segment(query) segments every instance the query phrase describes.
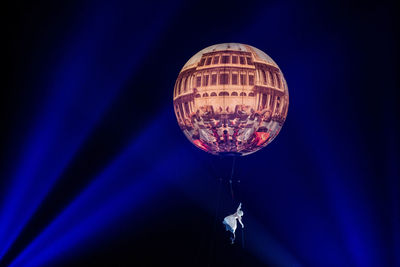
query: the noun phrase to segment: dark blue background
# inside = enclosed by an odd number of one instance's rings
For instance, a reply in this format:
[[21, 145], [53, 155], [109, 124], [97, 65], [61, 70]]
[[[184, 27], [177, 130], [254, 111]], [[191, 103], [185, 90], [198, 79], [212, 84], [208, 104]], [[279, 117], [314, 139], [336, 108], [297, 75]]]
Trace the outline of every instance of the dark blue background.
[[[136, 2], [132, 1], [17, 1], [6, 13], [6, 30], [3, 35], [7, 49], [3, 51], [7, 70], [3, 84], [1, 122], [2, 126], [0, 184], [0, 265], [23, 266], [354, 266], [400, 266], [400, 226], [398, 125], [397, 70], [398, 47], [394, 3], [386, 1], [231, 1], [227, 2], [195, 1]], [[236, 161], [234, 177], [234, 202], [230, 198], [228, 182], [232, 158], [219, 158], [200, 151], [187, 141], [177, 125], [172, 106], [172, 92], [175, 80], [181, 68], [190, 57], [204, 47], [222, 42], [239, 42], [255, 46], [270, 55], [282, 69], [289, 87], [290, 101], [288, 117], [278, 137], [265, 149]], [[223, 217], [235, 210], [239, 201], [243, 202], [245, 228], [243, 234], [239, 230], [237, 243], [232, 246], [221, 224]]]

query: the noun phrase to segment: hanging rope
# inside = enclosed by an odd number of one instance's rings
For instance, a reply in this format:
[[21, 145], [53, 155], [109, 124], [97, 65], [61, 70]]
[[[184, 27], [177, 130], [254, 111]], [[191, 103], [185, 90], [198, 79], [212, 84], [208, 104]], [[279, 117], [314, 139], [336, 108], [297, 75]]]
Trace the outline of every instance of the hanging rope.
[[242, 246], [243, 250], [245, 245], [244, 244], [244, 230], [245, 229], [241, 228], [242, 238]]
[[[233, 179], [235, 164], [236, 156], [233, 157], [232, 166], [230, 180], [229, 180], [231, 196], [232, 200], [232, 204], [234, 205], [234, 199], [233, 182], [234, 181]], [[242, 240], [242, 248], [244, 248], [244, 230], [245, 229], [241, 228]], [[237, 180], [237, 183], [240, 183], [240, 180]]]
[[234, 156], [233, 159], [232, 165], [231, 174], [229, 182], [230, 186], [230, 189], [232, 200], [233, 205], [234, 203], [233, 204], [234, 200], [233, 183], [233, 178], [235, 163], [236, 156]]
[[212, 258], [214, 249], [213, 248], [216, 243], [216, 237], [217, 223], [221, 205], [221, 194], [223, 179], [221, 178], [216, 178], [219, 176], [214, 165], [213, 161], [207, 161], [203, 159], [205, 158], [199, 157], [196, 153], [196, 157], [199, 163], [200, 161], [204, 167], [203, 170], [207, 172], [209, 177], [212, 177], [218, 184], [218, 189], [215, 191], [216, 195], [214, 199], [216, 204], [215, 209], [215, 216], [214, 221], [209, 227], [209, 235], [202, 235], [202, 241], [197, 243], [197, 252], [194, 257], [192, 266], [201, 266], [201, 258], [204, 262], [204, 252], [207, 252], [202, 250], [202, 244], [207, 244], [208, 242], [207, 237], [212, 237], [209, 240], [209, 245], [210, 246], [205, 245], [205, 251], [209, 247], [209, 254], [207, 260], [207, 266], [212, 266]]
[[210, 262], [213, 255], [213, 249], [214, 247], [214, 252], [215, 254], [216, 247], [215, 242], [216, 244], [216, 237], [217, 223], [220, 206], [221, 198], [222, 180], [222, 178], [219, 179], [219, 184], [217, 194], [217, 203], [215, 211], [214, 225], [213, 234], [214, 237], [210, 246], [209, 255], [209, 259], [208, 266], [211, 266]]
[[[219, 212], [221, 205], [221, 199], [222, 183], [224, 182], [222, 178], [218, 178], [218, 187], [216, 199], [216, 203], [214, 220], [213, 231], [213, 237], [210, 243], [209, 249], [208, 262], [207, 266], [211, 266], [212, 264], [214, 255], [217, 255], [216, 250], [217, 249], [216, 242], [216, 238], [217, 228], [219, 216]], [[236, 156], [234, 156], [232, 160], [232, 166], [229, 181], [230, 192], [232, 201], [232, 205], [235, 205], [234, 200], [235, 202], [234, 185], [234, 177], [233, 179], [235, 167]], [[244, 232], [242, 227], [241, 229], [242, 235], [242, 248], [244, 248]], [[240, 180], [237, 180], [237, 183], [240, 183]]]
[[215, 177], [219, 184], [218, 183], [218, 188], [216, 197], [216, 201], [215, 214], [214, 221], [212, 238], [210, 243], [209, 250], [208, 262], [207, 266], [211, 266], [212, 258], [215, 253], [216, 249], [216, 237], [217, 227], [219, 216], [219, 212], [221, 204], [221, 194], [223, 179], [221, 178], [216, 178], [214, 164], [213, 166], [213, 162], [211, 162], [211, 166], [213, 171], [213, 175], [211, 176]]

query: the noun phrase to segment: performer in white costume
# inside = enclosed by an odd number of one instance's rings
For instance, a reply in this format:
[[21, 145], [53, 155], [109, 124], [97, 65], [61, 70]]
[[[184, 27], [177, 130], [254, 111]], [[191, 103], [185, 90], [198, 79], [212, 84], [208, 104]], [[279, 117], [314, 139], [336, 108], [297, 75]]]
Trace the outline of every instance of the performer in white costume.
[[232, 232], [233, 236], [234, 237], [231, 237], [232, 244], [234, 243], [235, 237], [235, 231], [237, 227], [237, 223], [236, 220], [238, 220], [242, 227], [243, 229], [244, 227], [244, 226], [242, 222], [242, 217], [244, 214], [242, 210], [241, 209], [241, 202], [239, 206], [237, 209], [236, 213], [235, 213], [224, 218], [223, 223], [225, 226], [226, 227], [226, 231], [228, 231]]

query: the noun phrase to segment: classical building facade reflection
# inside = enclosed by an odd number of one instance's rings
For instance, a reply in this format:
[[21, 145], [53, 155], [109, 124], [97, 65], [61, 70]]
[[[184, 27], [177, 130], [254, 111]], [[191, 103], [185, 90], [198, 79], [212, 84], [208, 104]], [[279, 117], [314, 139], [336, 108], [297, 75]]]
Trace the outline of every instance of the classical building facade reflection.
[[254, 152], [270, 143], [278, 133], [284, 122], [288, 111], [289, 98], [287, 85], [282, 73], [278, 66], [271, 58], [261, 51], [248, 45], [232, 43], [216, 45], [204, 49], [191, 58], [182, 69], [176, 81], [173, 94], [174, 108], [179, 125], [190, 141], [200, 148], [213, 154], [227, 153], [245, 155]]

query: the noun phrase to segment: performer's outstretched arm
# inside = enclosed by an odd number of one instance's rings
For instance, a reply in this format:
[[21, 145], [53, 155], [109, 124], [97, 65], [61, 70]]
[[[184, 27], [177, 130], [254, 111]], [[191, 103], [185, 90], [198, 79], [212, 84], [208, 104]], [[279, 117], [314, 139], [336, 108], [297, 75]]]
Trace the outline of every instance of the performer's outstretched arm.
[[244, 223], [243, 225], [241, 217], [238, 217], [238, 220], [242, 227], [243, 229], [244, 227]]
[[242, 203], [240, 203], [237, 209], [237, 212], [241, 210], [241, 207]]

